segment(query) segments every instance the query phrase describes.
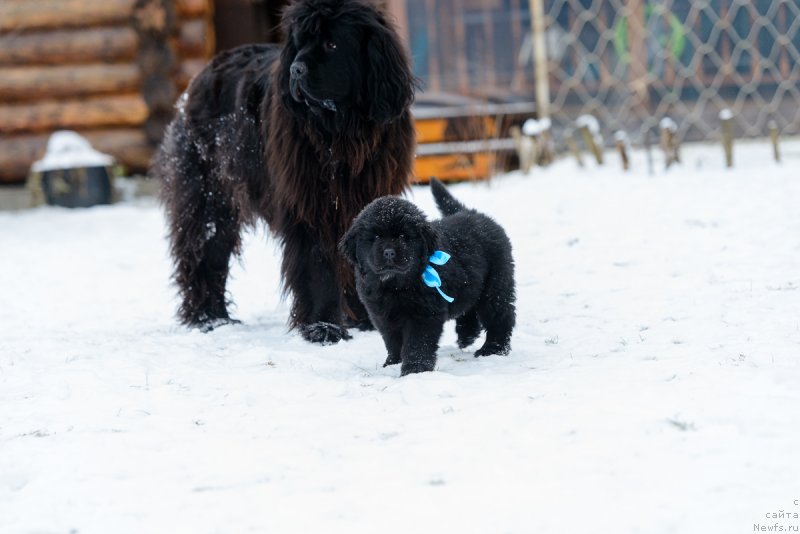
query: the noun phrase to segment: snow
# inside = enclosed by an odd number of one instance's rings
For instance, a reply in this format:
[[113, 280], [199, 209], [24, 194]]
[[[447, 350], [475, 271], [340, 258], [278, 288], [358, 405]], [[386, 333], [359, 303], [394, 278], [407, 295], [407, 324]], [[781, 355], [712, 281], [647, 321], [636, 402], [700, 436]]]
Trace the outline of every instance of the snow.
[[48, 140], [45, 156], [40, 160], [33, 163], [32, 168], [33, 172], [41, 172], [53, 170], [86, 167], [107, 166], [115, 164], [113, 158], [94, 149], [87, 140], [75, 132], [66, 130], [53, 132]]
[[623, 130], [619, 130], [614, 133], [614, 140], [617, 142], [622, 142], [628, 145], [630, 141], [629, 138], [628, 133]]
[[676, 132], [678, 128], [676, 122], [672, 118], [668, 117], [664, 117], [659, 124], [661, 130], [667, 130], [672, 132]]
[[595, 136], [599, 135], [600, 130], [600, 126], [598, 121], [593, 115], [585, 114], [580, 116], [576, 119], [576, 123], [579, 128], [585, 127]]
[[[456, 347], [453, 323], [446, 327], [436, 372], [399, 378], [399, 367], [381, 368], [385, 353], [379, 334], [355, 332], [353, 341], [329, 347], [310, 346], [285, 328], [289, 305], [280, 301], [277, 246], [262, 230], [248, 236], [230, 287], [242, 323], [204, 334], [177, 326], [163, 218], [154, 201], [139, 201], [79, 211], [48, 207], [0, 215], [0, 533], [272, 532], [653, 533], [753, 532], [754, 525], [800, 526], [796, 518], [771, 519], [770, 514], [800, 512], [800, 365], [800, 141], [786, 141], [783, 166], [773, 163], [768, 143], [737, 143], [737, 168], [725, 170], [722, 150], [715, 146], [685, 146], [683, 165], [649, 177], [643, 152], [632, 152], [632, 171], [624, 174], [615, 163], [579, 169], [572, 160], [451, 189], [460, 200], [495, 217], [507, 230], [514, 245], [518, 288], [518, 323], [510, 356], [475, 359]], [[434, 213], [428, 188], [415, 186], [411, 198], [430, 214]]]
[[532, 136], [536, 136], [540, 135], [551, 128], [552, 122], [550, 118], [546, 117], [539, 120], [535, 119], [527, 119], [523, 124], [522, 131], [525, 135]]

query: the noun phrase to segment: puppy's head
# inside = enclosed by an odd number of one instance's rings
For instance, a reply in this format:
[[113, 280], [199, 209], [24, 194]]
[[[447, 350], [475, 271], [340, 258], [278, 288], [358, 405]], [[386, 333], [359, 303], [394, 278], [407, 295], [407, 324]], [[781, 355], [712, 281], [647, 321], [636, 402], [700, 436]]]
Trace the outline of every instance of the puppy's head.
[[340, 242], [339, 247], [342, 253], [352, 265], [363, 272], [373, 272], [384, 282], [394, 279], [410, 276], [416, 277], [424, 270], [429, 257], [437, 247], [437, 237], [435, 231], [423, 214], [415, 205], [401, 198], [388, 196], [376, 199], [362, 210]]

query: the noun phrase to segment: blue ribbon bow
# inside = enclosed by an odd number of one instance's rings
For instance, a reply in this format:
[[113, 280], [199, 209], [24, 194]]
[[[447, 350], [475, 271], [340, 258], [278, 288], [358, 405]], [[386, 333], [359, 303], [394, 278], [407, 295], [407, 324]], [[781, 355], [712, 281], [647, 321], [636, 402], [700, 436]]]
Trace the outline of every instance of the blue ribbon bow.
[[[437, 288], [436, 289], [442, 297], [445, 300], [450, 303], [454, 302], [454, 298], [447, 295], [441, 290], [442, 281], [437, 271], [433, 267], [428, 265], [422, 275], [423, 281], [429, 287]], [[445, 252], [436, 250], [429, 258], [430, 263], [441, 266], [447, 263], [451, 256]]]

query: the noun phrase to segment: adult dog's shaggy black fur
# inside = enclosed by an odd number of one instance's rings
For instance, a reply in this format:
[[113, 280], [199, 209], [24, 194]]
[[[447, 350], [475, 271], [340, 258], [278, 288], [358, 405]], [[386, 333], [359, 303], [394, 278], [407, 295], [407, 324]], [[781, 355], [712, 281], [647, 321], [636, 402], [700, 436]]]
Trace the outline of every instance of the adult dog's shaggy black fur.
[[363, 0], [298, 0], [288, 7], [282, 20], [289, 42], [283, 47], [268, 45], [244, 46], [218, 55], [191, 83], [177, 105], [178, 113], [167, 131], [150, 175], [163, 179], [163, 198], [168, 218], [175, 279], [182, 299], [178, 316], [183, 323], [207, 329], [229, 321], [225, 289], [231, 255], [239, 253], [241, 227], [264, 219], [283, 245], [282, 273], [285, 291], [293, 297], [290, 324], [311, 342], [330, 343], [349, 338], [345, 324], [368, 325], [366, 314], [355, 293], [351, 270], [337, 252], [337, 243], [359, 211], [375, 197], [403, 192], [410, 178], [415, 140], [409, 109], [416, 84], [397, 34], [382, 13]]
[[[438, 207], [444, 218], [429, 223], [422, 212], [410, 202], [396, 197], [383, 197], [372, 202], [361, 212], [340, 243], [340, 249], [355, 268], [356, 287], [373, 323], [382, 334], [388, 353], [385, 366], [402, 362], [401, 375], [433, 370], [440, 337], [446, 321], [455, 317], [459, 348], [466, 348], [480, 336], [482, 326], [486, 331], [486, 341], [474, 355], [508, 354], [515, 321], [515, 294], [514, 267], [510, 242], [503, 229], [489, 217], [465, 207], [451, 196], [440, 182], [432, 179], [431, 188]], [[431, 256], [437, 249], [450, 254], [451, 258], [443, 266], [432, 265], [441, 277], [441, 290], [455, 300], [450, 304], [433, 288], [424, 283], [422, 277]]]

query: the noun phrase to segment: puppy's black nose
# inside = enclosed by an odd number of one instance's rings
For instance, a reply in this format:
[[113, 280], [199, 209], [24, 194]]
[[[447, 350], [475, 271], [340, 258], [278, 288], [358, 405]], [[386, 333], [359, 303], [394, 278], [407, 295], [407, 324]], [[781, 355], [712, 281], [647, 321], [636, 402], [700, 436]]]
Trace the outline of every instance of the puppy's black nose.
[[308, 72], [308, 67], [304, 62], [296, 61], [291, 64], [290, 69], [290, 73], [293, 78], [297, 79], [301, 79], [305, 77]]
[[392, 261], [395, 259], [396, 253], [394, 249], [392, 248], [386, 248], [383, 253], [384, 259], [388, 261]]

